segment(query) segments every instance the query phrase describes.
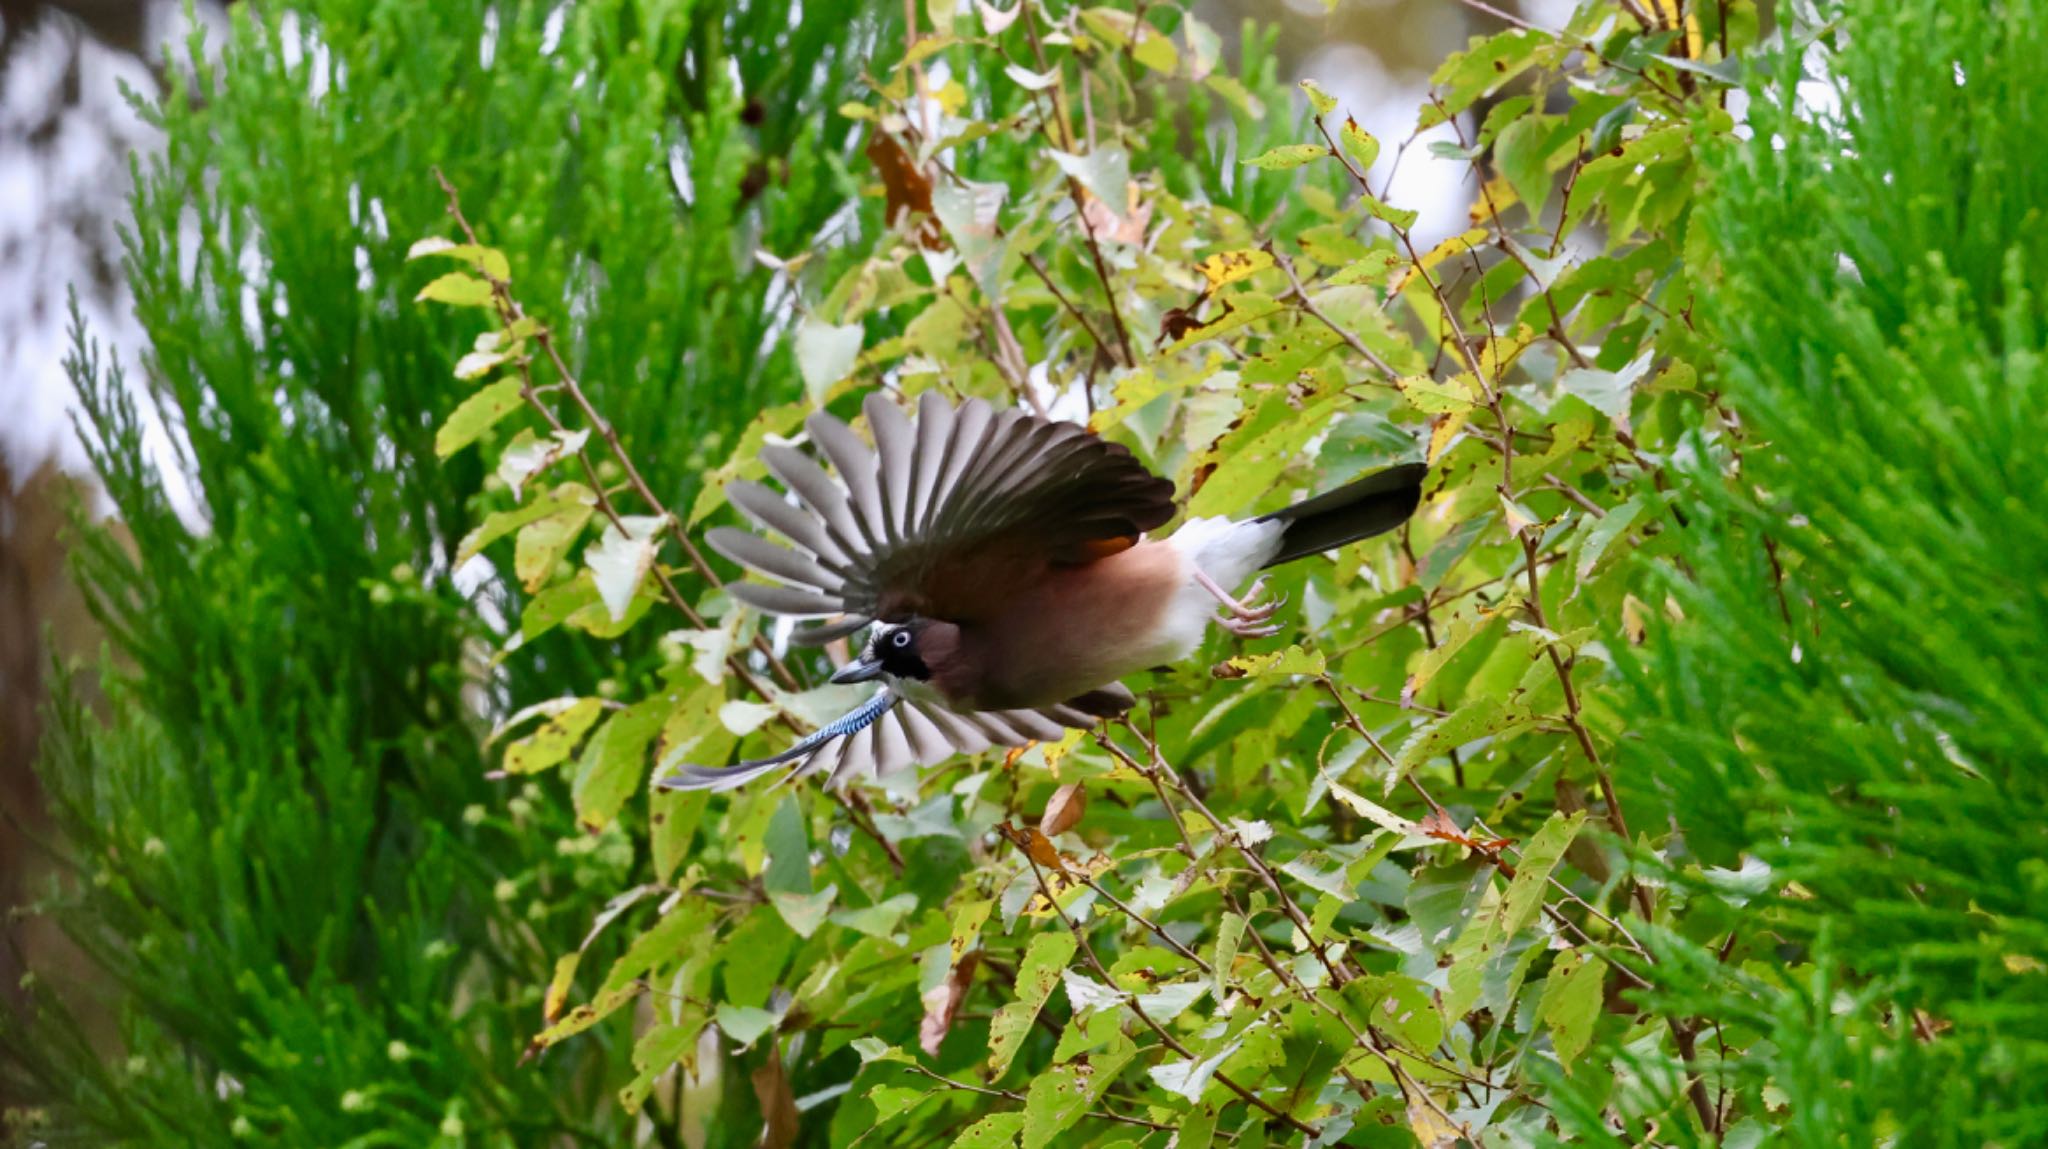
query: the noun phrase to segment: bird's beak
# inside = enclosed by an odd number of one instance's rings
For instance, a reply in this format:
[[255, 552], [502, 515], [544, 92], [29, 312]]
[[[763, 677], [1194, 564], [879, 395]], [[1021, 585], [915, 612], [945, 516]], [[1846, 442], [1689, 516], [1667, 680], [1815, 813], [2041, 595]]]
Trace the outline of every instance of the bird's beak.
[[870, 681], [880, 676], [884, 671], [880, 660], [865, 654], [844, 666], [831, 676], [830, 682], [834, 684], [850, 684]]

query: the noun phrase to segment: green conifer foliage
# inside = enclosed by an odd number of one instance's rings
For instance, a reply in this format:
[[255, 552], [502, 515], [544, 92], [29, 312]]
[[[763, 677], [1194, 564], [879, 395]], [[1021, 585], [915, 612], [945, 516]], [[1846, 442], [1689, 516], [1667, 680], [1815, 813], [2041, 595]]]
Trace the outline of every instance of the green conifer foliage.
[[[548, 964], [589, 926], [554, 905], [565, 886], [614, 883], [632, 854], [617, 834], [564, 854], [555, 842], [576, 834], [564, 811], [486, 782], [478, 726], [499, 702], [477, 684], [488, 615], [517, 609], [518, 584], [490, 590], [483, 617], [450, 574], [480, 491], [503, 485], [467, 458], [441, 465], [435, 431], [462, 394], [446, 368], [480, 329], [469, 317], [420, 308], [405, 245], [444, 215], [437, 166], [488, 210], [529, 291], [579, 321], [566, 348], [668, 499], [688, 499], [707, 457], [764, 400], [796, 386], [753, 247], [798, 251], [850, 202], [848, 124], [831, 110], [886, 26], [861, 12], [797, 27], [792, 2], [497, 4], [339, 1], [236, 8], [225, 44], [186, 46], [198, 64], [148, 114], [168, 136], [163, 156], [140, 164], [126, 267], [149, 346], [143, 367], [125, 376], [80, 334], [71, 372], [88, 408], [93, 460], [128, 536], [84, 527], [83, 576], [110, 637], [105, 717], [61, 705], [44, 772], [75, 876], [49, 903], [100, 971], [44, 971], [37, 1018], [0, 1031], [12, 1091], [44, 1101], [19, 1117], [23, 1139], [57, 1144], [502, 1145], [618, 1142], [635, 1120], [608, 1100], [625, 1063], [602, 1039], [519, 1072]], [[588, 686], [634, 652], [585, 644], [524, 659], [493, 688], [524, 700]], [[137, 378], [180, 437], [195, 507], [179, 508], [128, 387]], [[83, 984], [107, 988], [122, 1021], [118, 1055], [103, 1059], [59, 1004]]]
[[[1656, 782], [1701, 863], [1772, 870], [1722, 910], [1665, 943], [1688, 971], [1663, 997], [1726, 1020], [1748, 1112], [1796, 1145], [2024, 1145], [2048, 1137], [2048, 914], [2048, 840], [2043, 831], [2048, 664], [2048, 528], [2034, 505], [2048, 488], [2048, 376], [2043, 370], [2048, 174], [2035, 159], [2048, 145], [2048, 5], [1919, 3], [1845, 5], [1820, 60], [1833, 75], [1820, 111], [1791, 105], [1788, 73], [1755, 88], [1754, 136], [1719, 159], [1706, 219], [1721, 272], [1705, 295], [1722, 395], [1741, 421], [1740, 459], [1701, 457], [1684, 505], [1691, 522], [1676, 532], [1685, 569], [1667, 582], [1685, 623], [1658, 626], [1623, 667], [1630, 684], [1628, 775]], [[1742, 915], [1744, 942], [1715, 960], [1726, 933], [1703, 926]]]

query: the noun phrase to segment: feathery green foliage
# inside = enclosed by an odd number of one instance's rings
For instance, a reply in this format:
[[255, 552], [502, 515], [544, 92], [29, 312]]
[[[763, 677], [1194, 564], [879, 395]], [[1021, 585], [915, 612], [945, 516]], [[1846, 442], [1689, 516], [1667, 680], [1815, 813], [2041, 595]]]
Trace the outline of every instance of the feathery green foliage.
[[1659, 628], [1627, 668], [1630, 708], [1629, 772], [1656, 778], [1698, 859], [1731, 868], [1748, 855], [1774, 871], [1738, 911], [1741, 937], [1725, 968], [1678, 937], [1665, 943], [1699, 980], [1681, 979], [1676, 992], [1743, 1033], [1742, 1092], [1760, 1115], [1767, 1087], [1786, 1144], [2021, 1145], [2048, 1137], [2048, 1100], [2039, 1088], [2048, 1047], [2048, 919], [2039, 908], [2048, 877], [2044, 774], [2048, 531], [2027, 503], [2048, 485], [2039, 432], [2048, 422], [2041, 282], [2048, 246], [2040, 225], [2048, 178], [2028, 157], [2048, 145], [2048, 36], [2042, 4], [1958, 5], [1928, 2], [1845, 7], [1827, 63], [1835, 111], [1803, 115], [1784, 84], [1752, 86], [1754, 138], [1718, 161], [1708, 225], [1722, 273], [1705, 298], [1724, 397], [1741, 416], [1744, 446], [1733, 485], [1706, 451], [1689, 478], [1683, 576], [1667, 582], [1686, 624]]
[[479, 608], [515, 609], [515, 598], [474, 602], [450, 578], [456, 540], [474, 524], [470, 500], [492, 479], [471, 461], [440, 465], [435, 430], [462, 394], [445, 369], [475, 332], [415, 305], [403, 241], [443, 215], [436, 165], [488, 206], [531, 291], [578, 319], [575, 351], [666, 498], [688, 497], [711, 447], [735, 434], [749, 406], [791, 387], [792, 363], [771, 337], [777, 316], [740, 237], [787, 249], [805, 245], [849, 199], [847, 125], [832, 112], [888, 17], [791, 30], [791, 5], [594, 4], [334, 3], [237, 8], [217, 63], [199, 63], [150, 114], [169, 137], [166, 152], [139, 171], [126, 268], [149, 344], [145, 387], [178, 435], [196, 508], [181, 510], [121, 373], [81, 339], [71, 367], [89, 417], [93, 460], [126, 534], [85, 527], [82, 575], [111, 641], [105, 722], [65, 709], [43, 773], [78, 880], [47, 903], [119, 993], [121, 1056], [103, 1064], [55, 1000], [91, 980], [44, 974], [42, 1019], [7, 1029], [0, 1064], [26, 1094], [50, 1099], [21, 1135], [47, 1144], [528, 1145], [562, 1137], [615, 1143], [634, 1122], [602, 1099], [622, 1072], [603, 1040], [519, 1071], [547, 963], [587, 929], [587, 914], [561, 891], [618, 883], [633, 855], [616, 837], [563, 851], [574, 824], [559, 807], [486, 782], [476, 722], [497, 696], [591, 688], [633, 652], [581, 644], [532, 651], [495, 682], [479, 678]]

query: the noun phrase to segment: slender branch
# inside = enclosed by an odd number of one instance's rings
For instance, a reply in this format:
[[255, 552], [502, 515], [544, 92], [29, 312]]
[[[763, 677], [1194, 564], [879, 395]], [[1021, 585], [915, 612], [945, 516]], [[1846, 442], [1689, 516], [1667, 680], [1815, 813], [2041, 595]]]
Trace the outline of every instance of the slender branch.
[[[1096, 953], [1086, 934], [1059, 904], [1036, 860], [1026, 853], [1025, 858], [1047, 903], [1076, 940], [1085, 958], [1096, 973], [1107, 985], [1115, 986], [1115, 980]], [[1244, 1100], [1297, 1132], [1313, 1137], [1320, 1136], [1320, 1130], [1275, 1107], [1219, 1070], [1212, 1078], [1236, 1093]], [[1125, 1002], [1137, 1018], [1149, 1028], [1176, 1054], [1190, 1061], [1198, 1060], [1192, 1052], [1140, 1006], [1134, 998]]]
[[1356, 354], [1384, 376], [1390, 385], [1400, 374], [1383, 358], [1369, 348], [1352, 332], [1336, 323], [1309, 297], [1293, 268], [1291, 258], [1275, 250], [1270, 242], [1264, 246], [1291, 285], [1288, 297], [1297, 300], [1303, 310], [1339, 336]]
[[[979, 1086], [940, 1074], [913, 1061], [901, 1063], [912, 1071], [952, 1089], [981, 1096], [1001, 1098], [1021, 1103], [1028, 1101], [1026, 1095], [1012, 1090]], [[1169, 1130], [1175, 1127], [1104, 1110], [1088, 1110], [1083, 1116], [1155, 1130]]]

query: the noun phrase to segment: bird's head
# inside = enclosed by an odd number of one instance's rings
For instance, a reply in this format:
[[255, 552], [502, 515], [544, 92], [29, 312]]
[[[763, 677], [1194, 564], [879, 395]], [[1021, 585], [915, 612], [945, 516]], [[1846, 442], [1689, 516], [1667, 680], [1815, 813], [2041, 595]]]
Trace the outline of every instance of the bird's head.
[[884, 675], [899, 680], [928, 681], [932, 673], [926, 661], [925, 641], [932, 625], [930, 620], [913, 617], [901, 623], [881, 623], [874, 628], [863, 653], [832, 676], [831, 681], [838, 684], [865, 682]]

